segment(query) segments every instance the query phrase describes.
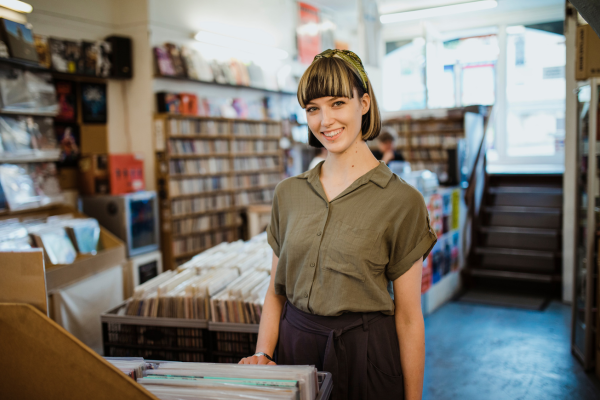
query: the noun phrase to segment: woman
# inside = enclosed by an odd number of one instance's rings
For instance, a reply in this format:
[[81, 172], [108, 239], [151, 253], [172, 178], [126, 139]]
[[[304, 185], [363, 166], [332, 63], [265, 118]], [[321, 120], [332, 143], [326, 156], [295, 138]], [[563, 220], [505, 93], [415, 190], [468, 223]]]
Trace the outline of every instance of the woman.
[[[359, 58], [350, 51], [328, 50], [317, 56], [299, 81], [298, 102], [306, 110], [310, 134], [309, 142], [322, 144], [328, 151], [327, 159], [309, 171], [281, 182], [275, 190], [271, 222], [267, 229], [269, 243], [274, 251], [270, 286], [265, 299], [257, 343], [257, 354], [239, 361], [244, 364], [309, 364], [333, 374], [334, 399], [421, 399], [425, 356], [424, 325], [420, 302], [422, 262], [437, 240], [430, 228], [427, 210], [420, 193], [393, 174], [385, 164], [375, 159], [365, 142], [377, 137], [381, 128], [380, 116], [373, 90]], [[391, 298], [387, 288], [392, 281], [396, 299]]]

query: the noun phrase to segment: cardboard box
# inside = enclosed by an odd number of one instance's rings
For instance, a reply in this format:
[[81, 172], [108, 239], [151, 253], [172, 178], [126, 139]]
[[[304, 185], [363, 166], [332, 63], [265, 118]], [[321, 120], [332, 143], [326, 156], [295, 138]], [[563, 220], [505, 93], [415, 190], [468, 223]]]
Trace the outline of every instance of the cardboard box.
[[591, 26], [588, 25], [578, 26], [577, 32], [576, 45], [576, 80], [585, 80], [592, 77], [600, 77], [600, 39]]
[[82, 156], [79, 162], [79, 188], [81, 193], [85, 195], [104, 194], [108, 194], [110, 190], [108, 168], [108, 155], [104, 154], [89, 154]]
[[110, 193], [113, 195], [125, 194], [140, 191], [145, 189], [144, 177], [143, 170], [144, 172], [143, 156], [136, 154], [109, 154], [109, 169]]
[[[124, 243], [105, 229], [101, 227], [100, 235], [97, 254], [93, 256], [89, 255], [78, 255], [76, 259], [72, 264], [64, 265], [51, 265], [46, 261], [46, 285], [48, 294], [59, 288], [67, 286], [105, 270], [123, 264], [126, 258], [126, 253]], [[77, 210], [71, 207], [63, 205], [59, 205], [39, 210], [30, 210], [10, 213], [0, 219], [11, 218], [20, 218], [20, 219], [45, 217], [64, 214], [73, 214], [74, 216], [83, 218], [87, 216], [78, 212]]]
[[18, 252], [8, 251], [0, 252], [0, 289], [0, 303], [4, 302], [9, 303], [26, 303], [34, 306], [43, 313], [48, 315], [48, 310], [44, 263], [44, 257], [42, 249], [37, 248], [29, 250], [22, 250]]
[[3, 361], [0, 365], [0, 385], [3, 399], [71, 399], [104, 400], [124, 399], [139, 400], [159, 400], [154, 395], [105, 360], [35, 308], [28, 304], [0, 303], [0, 353]]

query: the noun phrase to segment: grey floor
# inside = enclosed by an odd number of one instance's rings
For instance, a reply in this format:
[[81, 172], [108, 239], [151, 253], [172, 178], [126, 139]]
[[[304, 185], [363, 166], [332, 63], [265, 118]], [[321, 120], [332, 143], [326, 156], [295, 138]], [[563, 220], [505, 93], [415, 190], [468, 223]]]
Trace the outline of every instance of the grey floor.
[[425, 319], [427, 349], [424, 396], [426, 400], [469, 399], [501, 400], [600, 399], [600, 384], [593, 374], [586, 374], [570, 352], [570, 307], [554, 301], [543, 311], [530, 311], [456, 302], [450, 302]]

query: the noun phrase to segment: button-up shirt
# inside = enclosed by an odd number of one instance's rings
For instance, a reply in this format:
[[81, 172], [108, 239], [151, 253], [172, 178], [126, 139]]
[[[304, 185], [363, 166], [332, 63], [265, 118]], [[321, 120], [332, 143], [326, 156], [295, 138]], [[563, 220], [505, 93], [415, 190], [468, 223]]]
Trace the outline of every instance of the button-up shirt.
[[380, 311], [389, 315], [394, 314], [394, 304], [387, 289], [388, 282], [396, 280], [418, 260], [427, 256], [437, 239], [430, 226], [427, 208], [421, 193], [390, 171], [382, 161], [379, 166], [364, 174], [329, 202], [320, 181], [321, 163], [311, 170], [280, 182], [276, 188], [273, 201], [271, 221], [267, 229], [268, 241], [279, 259], [275, 279], [275, 292], [286, 297], [295, 306], [305, 312], [326, 316], [335, 316], [347, 312], [367, 312]]

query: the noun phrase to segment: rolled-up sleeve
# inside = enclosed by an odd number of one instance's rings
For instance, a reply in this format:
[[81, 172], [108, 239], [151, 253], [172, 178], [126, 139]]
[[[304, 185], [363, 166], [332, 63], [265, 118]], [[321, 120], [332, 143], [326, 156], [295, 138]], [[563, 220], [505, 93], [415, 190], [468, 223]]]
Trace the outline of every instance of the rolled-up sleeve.
[[423, 197], [417, 192], [406, 205], [409, 209], [401, 223], [391, 229], [390, 245], [390, 260], [386, 272], [387, 278], [392, 281], [397, 279], [410, 269], [412, 265], [420, 259], [425, 259], [430, 252], [437, 241], [437, 237], [430, 227], [428, 212]]
[[269, 244], [273, 250], [275, 255], [279, 258], [280, 256], [280, 249], [279, 222], [279, 218], [278, 195], [277, 190], [275, 190], [272, 205], [271, 216], [270, 221], [266, 229], [267, 233], [267, 239]]

